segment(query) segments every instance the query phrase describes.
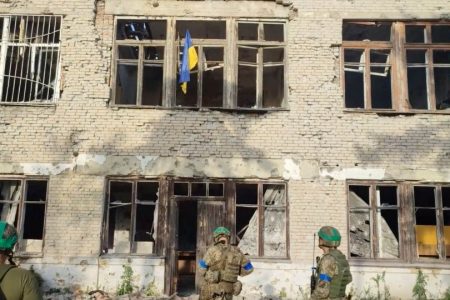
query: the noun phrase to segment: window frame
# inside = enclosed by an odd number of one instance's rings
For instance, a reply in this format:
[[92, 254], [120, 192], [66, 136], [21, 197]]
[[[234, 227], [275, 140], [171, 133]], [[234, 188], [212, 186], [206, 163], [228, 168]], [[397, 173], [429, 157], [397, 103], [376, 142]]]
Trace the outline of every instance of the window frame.
[[[363, 112], [398, 113], [421, 113], [450, 114], [450, 109], [437, 109], [435, 91], [433, 55], [431, 54], [435, 50], [446, 50], [450, 51], [450, 43], [430, 43], [431, 39], [431, 26], [450, 26], [450, 22], [441, 20], [431, 21], [403, 21], [389, 20], [385, 21], [381, 20], [357, 20], [345, 19], [342, 24], [351, 23], [391, 23], [391, 41], [349, 41], [343, 40], [340, 49], [340, 64], [341, 86], [343, 93], [343, 105], [344, 111]], [[363, 89], [364, 97], [364, 108], [352, 108], [346, 106], [345, 91], [345, 62], [344, 51], [347, 49], [391, 49], [391, 98], [392, 108], [374, 108], [371, 102], [370, 72], [367, 72], [370, 62], [366, 53], [364, 76], [364, 85]], [[408, 82], [406, 54], [406, 50], [426, 50], [427, 59], [426, 68], [426, 79], [428, 104], [428, 108], [424, 109], [412, 108], [409, 101], [408, 88]], [[410, 43], [406, 42], [406, 26], [411, 25], [422, 25], [426, 27], [425, 34], [425, 39], [423, 43]]]
[[[15, 202], [18, 203], [18, 210], [16, 218], [17, 220], [17, 224], [16, 228], [18, 236], [18, 240], [16, 244], [15, 249], [16, 256], [31, 257], [38, 257], [42, 256], [45, 245], [46, 228], [47, 216], [48, 202], [49, 186], [49, 178], [44, 176], [0, 176], [0, 181], [16, 181], [20, 182], [20, 194], [19, 199]], [[42, 246], [40, 251], [27, 251], [20, 246], [23, 242], [24, 238], [23, 238], [25, 226], [26, 212], [26, 204], [31, 203], [36, 204], [36, 202], [31, 201], [27, 201], [26, 198], [28, 191], [28, 181], [46, 181], [46, 193], [44, 203], [39, 203], [39, 205], [44, 205], [43, 227], [42, 230]], [[1, 203], [13, 203], [15, 201], [7, 200], [0, 200]]]
[[[215, 110], [254, 111], [268, 111], [287, 110], [288, 86], [287, 67], [287, 24], [288, 20], [284, 18], [275, 19], [217, 18], [209, 18], [203, 19], [188, 17], [148, 17], [126, 16], [116, 16], [114, 20], [114, 26], [112, 64], [111, 81], [111, 100], [109, 105], [112, 107], [129, 108], [149, 108], [172, 109], [189, 109], [200, 110], [205, 108]], [[132, 40], [116, 40], [117, 28], [118, 20], [164, 20], [167, 22], [164, 59], [163, 64], [163, 82], [162, 101], [161, 105], [141, 105], [141, 101], [133, 105], [116, 103], [117, 54], [117, 45], [126, 43]], [[267, 24], [281, 24], [283, 27], [283, 42], [266, 42], [263, 44], [280, 46], [284, 49], [284, 59], [282, 63], [284, 67], [284, 77], [283, 88], [284, 96], [280, 106], [274, 107], [263, 107], [259, 104], [257, 107], [247, 108], [237, 106], [237, 74], [238, 62], [237, 55], [239, 42], [237, 37], [238, 31], [238, 22], [245, 22]], [[193, 38], [193, 46], [210, 47], [223, 47], [223, 60], [224, 64], [223, 73], [223, 98], [221, 107], [202, 106], [201, 96], [197, 95], [197, 106], [177, 105], [176, 101], [177, 89], [179, 89], [177, 67], [178, 69], [179, 56], [176, 54], [182, 49], [184, 38], [178, 38], [176, 35], [176, 21], [224, 21], [225, 25], [226, 35], [224, 39], [197, 39]], [[144, 41], [135, 41], [137, 44], [149, 42], [149, 40]], [[142, 88], [142, 83], [137, 83], [137, 86]], [[256, 41], [257, 44], [262, 42]], [[200, 89], [201, 85], [197, 87]], [[139, 88], [137, 92], [139, 95]]]
[[[60, 15], [28, 15], [22, 14], [20, 15], [6, 14], [0, 16], [2, 20], [2, 33], [0, 36], [0, 105], [36, 105], [40, 106], [53, 105], [59, 100], [60, 96], [61, 70], [61, 38], [55, 43], [37, 43], [33, 42], [29, 43], [26, 42], [22, 43], [9, 40], [9, 32], [12, 18], [34, 18], [51, 18], [55, 19], [55, 26], [54, 30], [61, 32], [63, 17]], [[6, 80], [6, 63], [8, 51], [12, 47], [23, 47], [30, 48], [32, 55], [38, 49], [56, 49], [55, 51], [51, 51], [52, 53], [56, 52], [56, 58], [55, 77], [53, 87], [53, 96], [49, 99], [35, 99], [28, 101], [24, 101], [3, 99], [3, 91]], [[27, 63], [34, 60], [34, 57], [29, 57]], [[56, 30], [56, 20], [58, 19], [59, 26]], [[38, 86], [37, 81], [33, 85]], [[20, 82], [19, 90], [22, 86]], [[37, 67], [40, 69], [41, 65]], [[32, 31], [34, 26], [32, 25]], [[53, 60], [53, 54], [51, 56]]]
[[[237, 244], [236, 221], [237, 216], [236, 212], [238, 207], [257, 207], [258, 221], [257, 248], [258, 254], [256, 255], [249, 255], [250, 258], [255, 259], [282, 260], [289, 259], [290, 255], [289, 224], [289, 206], [287, 182], [283, 181], [247, 180], [237, 180], [233, 182], [233, 191], [232, 214], [232, 242]], [[263, 202], [263, 191], [264, 185], [281, 185], [284, 187], [285, 195], [285, 205], [283, 206], [285, 211], [285, 226], [286, 234], [285, 238], [286, 248], [286, 252], [281, 256], [264, 256], [264, 208], [267, 207]], [[257, 185], [257, 204], [237, 204], [237, 184], [242, 184]]]
[[[161, 192], [162, 184], [161, 180], [157, 178], [147, 178], [125, 177], [108, 177], [105, 184], [106, 186], [104, 202], [104, 211], [103, 226], [101, 244], [100, 255], [117, 256], [150, 256], [154, 257], [159, 255], [161, 245], [158, 229], [155, 230], [156, 237], [153, 246], [152, 253], [140, 253], [136, 251], [136, 239], [135, 241], [137, 211], [136, 207], [139, 205], [153, 205], [157, 211], [157, 220], [153, 220], [153, 222], [157, 222], [159, 228], [161, 216], [161, 210], [162, 206], [161, 199], [161, 195], [159, 194], [157, 201], [140, 201], [138, 198], [138, 183], [145, 182], [151, 182], [158, 183], [158, 193]], [[120, 253], [109, 252], [109, 235], [110, 231], [109, 224], [111, 192], [111, 182], [131, 183], [130, 221], [129, 240], [129, 248], [128, 252]]]
[[[450, 211], [450, 208], [444, 208], [442, 198], [442, 188], [450, 188], [450, 183], [444, 182], [423, 182], [401, 181], [365, 180], [346, 180], [347, 210], [347, 233], [350, 237], [350, 211], [349, 196], [350, 186], [369, 186], [369, 196], [373, 197], [377, 186], [397, 186], [397, 195], [399, 238], [399, 258], [392, 259], [375, 257], [350, 257], [351, 241], [348, 237], [348, 257], [354, 263], [360, 262], [361, 263], [385, 263], [389, 264], [404, 263], [420, 265], [427, 264], [435, 266], [440, 265], [448, 266], [450, 263], [450, 254], [446, 252], [444, 230], [444, 218], [443, 211]], [[417, 248], [415, 227], [416, 223], [415, 200], [414, 187], [429, 187], [435, 189], [436, 229], [437, 248], [439, 252], [437, 258], [420, 257]], [[374, 234], [372, 228], [375, 225], [371, 225], [371, 235]]]

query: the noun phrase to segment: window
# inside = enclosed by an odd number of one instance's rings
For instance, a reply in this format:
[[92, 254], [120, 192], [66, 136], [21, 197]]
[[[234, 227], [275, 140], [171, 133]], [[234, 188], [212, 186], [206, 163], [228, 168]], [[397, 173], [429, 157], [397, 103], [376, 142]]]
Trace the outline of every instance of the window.
[[2, 179], [0, 181], [0, 202], [1, 220], [8, 222], [16, 227], [19, 235], [19, 240], [15, 250], [22, 253], [39, 253], [42, 251], [44, 235], [45, 216], [47, 197], [47, 180], [39, 178], [29, 178], [25, 179], [21, 178]]
[[353, 109], [399, 111], [441, 111], [450, 112], [450, 57], [450, 23], [424, 22], [358, 22], [350, 21], [343, 24], [343, 66], [345, 107]]
[[[116, 19], [114, 94], [114, 104], [122, 106], [175, 107], [197, 108], [264, 109], [281, 108], [285, 106], [286, 91], [285, 76], [285, 27], [283, 22], [220, 20], [177, 20], [169, 19]], [[182, 60], [186, 31], [190, 33], [192, 45], [198, 57], [198, 61], [191, 70], [186, 93], [182, 91], [178, 82], [180, 65]]]
[[283, 258], [287, 257], [287, 216], [286, 193], [285, 184], [245, 183], [236, 183], [235, 209], [236, 213], [235, 218], [235, 224], [236, 240], [237, 244], [242, 251], [254, 257], [274, 257]]
[[[428, 260], [447, 260], [450, 256], [450, 185], [424, 185], [405, 183], [391, 184], [387, 183], [355, 182], [350, 182], [348, 186], [349, 230], [349, 242], [350, 256], [354, 258], [379, 259]], [[402, 230], [398, 227], [402, 224]]]
[[156, 236], [158, 223], [159, 181], [135, 180], [111, 180], [108, 184], [109, 190], [108, 195], [104, 237], [103, 250], [104, 253], [128, 254], [132, 253], [141, 254], [150, 254], [155, 253]]
[[0, 103], [51, 103], [58, 99], [59, 77], [60, 30], [61, 22], [61, 17], [57, 16], [0, 16], [0, 34], [1, 38], [0, 61]]

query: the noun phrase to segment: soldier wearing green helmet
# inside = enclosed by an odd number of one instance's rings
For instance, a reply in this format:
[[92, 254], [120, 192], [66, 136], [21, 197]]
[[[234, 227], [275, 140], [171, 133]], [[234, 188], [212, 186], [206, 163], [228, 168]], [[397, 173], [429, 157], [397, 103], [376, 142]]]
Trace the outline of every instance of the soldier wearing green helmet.
[[340, 244], [341, 240], [341, 236], [338, 230], [331, 226], [322, 226], [318, 232], [319, 240], [319, 248], [324, 252], [318, 263], [318, 269], [316, 281], [317, 285], [312, 293], [311, 300], [322, 299], [332, 300], [345, 299], [345, 294], [346, 286], [352, 281], [352, 277], [346, 256], [339, 250], [337, 248]]
[[[15, 300], [43, 300], [42, 296], [39, 290], [39, 286], [37, 280], [32, 272], [15, 266], [16, 265], [12, 259], [13, 255], [13, 249], [18, 239], [16, 229], [11, 225], [3, 221], [0, 221], [0, 299]], [[9, 264], [5, 264], [8, 259]]]
[[245, 276], [253, 272], [253, 267], [249, 259], [243, 254], [239, 248], [230, 244], [231, 233], [226, 227], [218, 227], [213, 231], [214, 245], [210, 246], [206, 252], [204, 257], [199, 262], [198, 270], [203, 280], [200, 287], [200, 295], [199, 300], [214, 300], [218, 299], [231, 300], [233, 295], [238, 296], [242, 288], [242, 283], [238, 280], [238, 276]]

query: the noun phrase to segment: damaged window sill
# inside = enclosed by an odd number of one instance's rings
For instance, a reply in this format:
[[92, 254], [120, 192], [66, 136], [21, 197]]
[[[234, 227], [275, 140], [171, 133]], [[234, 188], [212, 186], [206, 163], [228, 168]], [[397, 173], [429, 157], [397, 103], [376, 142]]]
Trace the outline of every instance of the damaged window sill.
[[16, 257], [20, 259], [35, 258], [43, 258], [43, 253], [41, 252], [37, 253], [39, 252], [16, 252], [14, 255], [14, 257]]
[[56, 107], [56, 103], [52, 102], [53, 103], [37, 103], [23, 102], [19, 103], [11, 102], [0, 102], [0, 106], [5, 106], [5, 107], [9, 106], [13, 106], [30, 107]]
[[187, 110], [204, 112], [215, 111], [231, 112], [244, 113], [262, 113], [280, 111], [290, 111], [289, 109], [284, 107], [276, 108], [232, 108], [210, 107], [183, 107], [179, 106], [173, 107], [151, 106], [147, 106], [125, 105], [109, 105], [114, 110], [123, 109], [145, 109], [168, 110]]

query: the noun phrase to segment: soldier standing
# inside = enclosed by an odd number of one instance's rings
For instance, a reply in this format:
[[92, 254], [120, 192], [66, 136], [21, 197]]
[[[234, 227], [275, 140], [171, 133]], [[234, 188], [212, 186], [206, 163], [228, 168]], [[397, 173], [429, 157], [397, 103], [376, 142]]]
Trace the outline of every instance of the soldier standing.
[[243, 254], [239, 248], [230, 244], [230, 239], [231, 235], [229, 230], [224, 227], [219, 227], [214, 230], [214, 245], [209, 247], [203, 259], [199, 261], [199, 269], [200, 274], [204, 279], [200, 287], [200, 296], [199, 300], [213, 300], [220, 299], [231, 300], [234, 295], [238, 296], [242, 288], [242, 283], [238, 280], [238, 276], [245, 276], [253, 272], [253, 267], [249, 259]]
[[340, 245], [341, 237], [339, 232], [336, 228], [329, 226], [324, 226], [318, 231], [319, 241], [319, 248], [324, 252], [318, 263], [318, 269], [316, 281], [317, 285], [311, 296], [312, 300], [320, 299], [335, 300], [345, 299], [345, 292], [347, 284], [352, 281], [352, 276], [349, 268], [349, 264], [344, 254], [336, 248]]
[[[15, 228], [9, 224], [3, 221], [0, 221], [0, 299], [15, 300], [43, 300], [42, 296], [40, 292], [37, 279], [31, 271], [20, 268], [16, 266], [12, 259], [13, 253], [12, 251], [17, 240], [17, 233]], [[10, 264], [5, 264], [7, 259]]]

